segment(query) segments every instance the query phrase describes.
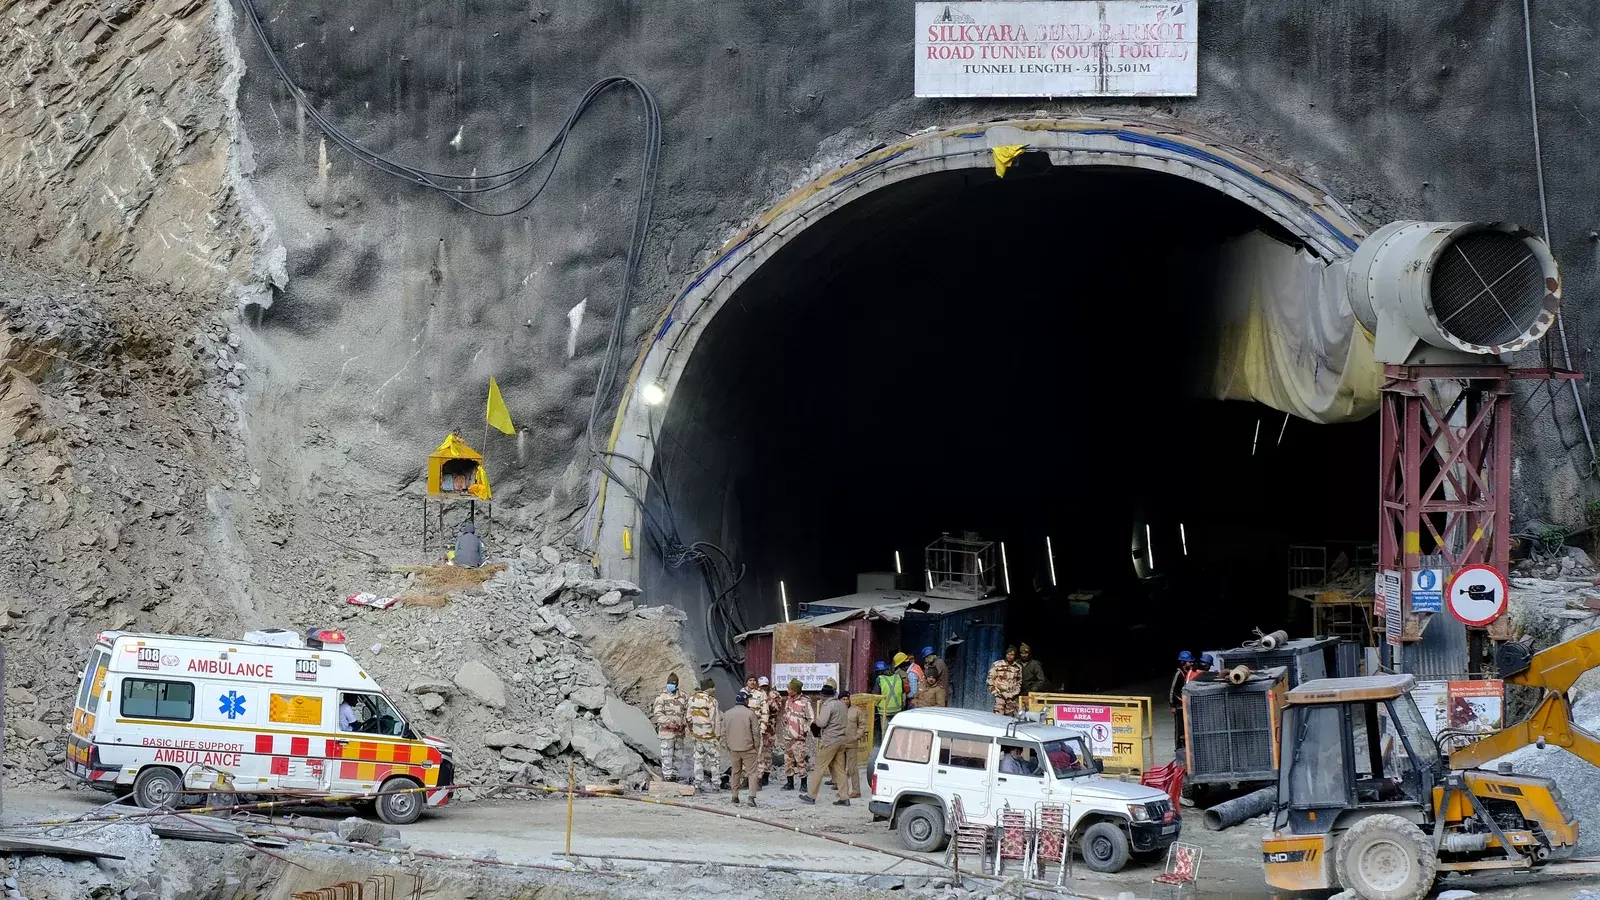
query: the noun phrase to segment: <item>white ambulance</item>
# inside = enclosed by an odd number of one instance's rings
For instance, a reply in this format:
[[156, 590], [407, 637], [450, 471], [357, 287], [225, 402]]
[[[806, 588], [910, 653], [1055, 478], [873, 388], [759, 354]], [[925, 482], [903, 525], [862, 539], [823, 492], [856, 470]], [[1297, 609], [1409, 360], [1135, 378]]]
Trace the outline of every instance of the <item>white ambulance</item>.
[[442, 806], [448, 799], [454, 775], [450, 746], [438, 739], [417, 735], [377, 684], [346, 651], [343, 633], [315, 628], [302, 635], [281, 629], [264, 629], [237, 641], [179, 636], [108, 632], [100, 634], [90, 654], [76, 702], [67, 763], [70, 772], [87, 784], [122, 795], [131, 792], [137, 805], [148, 808], [200, 800], [191, 792], [222, 791], [244, 794], [384, 792], [371, 803], [380, 819], [397, 825], [416, 821], [425, 806]]

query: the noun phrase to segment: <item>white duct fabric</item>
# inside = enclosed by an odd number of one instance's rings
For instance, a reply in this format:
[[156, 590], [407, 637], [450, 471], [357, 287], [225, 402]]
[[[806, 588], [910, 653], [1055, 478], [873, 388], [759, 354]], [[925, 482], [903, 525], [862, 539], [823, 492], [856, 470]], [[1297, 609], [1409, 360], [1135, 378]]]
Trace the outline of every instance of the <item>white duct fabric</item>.
[[1209, 395], [1217, 399], [1254, 400], [1312, 422], [1331, 423], [1359, 420], [1375, 412], [1380, 400], [1381, 368], [1374, 362], [1373, 339], [1355, 319], [1345, 292], [1346, 260], [1339, 260], [1330, 265], [1304, 251], [1286, 245], [1256, 231], [1229, 242], [1220, 251], [1222, 262], [1216, 287], [1219, 321], [1217, 360]]

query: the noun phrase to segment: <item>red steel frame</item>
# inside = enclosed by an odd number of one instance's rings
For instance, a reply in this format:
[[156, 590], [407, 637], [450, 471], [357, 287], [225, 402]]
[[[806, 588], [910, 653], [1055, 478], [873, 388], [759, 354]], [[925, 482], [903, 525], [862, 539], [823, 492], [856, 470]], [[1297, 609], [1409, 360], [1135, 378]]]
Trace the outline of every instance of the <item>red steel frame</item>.
[[[1380, 418], [1380, 481], [1379, 566], [1401, 572], [1402, 643], [1421, 639], [1423, 617], [1411, 610], [1410, 583], [1424, 553], [1442, 557], [1449, 570], [1481, 562], [1508, 574], [1510, 558], [1511, 380], [1575, 378], [1575, 373], [1551, 369], [1512, 369], [1504, 365], [1385, 365]], [[1427, 389], [1429, 382], [1456, 381], [1462, 389], [1449, 406], [1441, 408]], [[1486, 628], [1490, 640], [1510, 638], [1508, 618], [1503, 617]], [[1464, 424], [1453, 428], [1449, 423], [1461, 411]]]

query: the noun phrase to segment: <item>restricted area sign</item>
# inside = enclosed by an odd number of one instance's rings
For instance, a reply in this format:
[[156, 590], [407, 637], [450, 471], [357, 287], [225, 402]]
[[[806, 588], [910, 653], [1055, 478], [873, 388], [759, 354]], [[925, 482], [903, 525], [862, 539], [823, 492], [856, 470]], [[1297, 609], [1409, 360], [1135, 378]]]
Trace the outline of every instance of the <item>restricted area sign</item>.
[[1467, 625], [1477, 627], [1487, 626], [1505, 613], [1508, 601], [1508, 584], [1504, 575], [1492, 566], [1475, 563], [1457, 570], [1450, 580], [1446, 593], [1446, 603], [1452, 615]]
[[1111, 705], [1087, 704], [1055, 704], [1054, 717], [1056, 725], [1078, 727], [1090, 735], [1092, 752], [1098, 757], [1104, 758], [1113, 755], [1113, 718]]

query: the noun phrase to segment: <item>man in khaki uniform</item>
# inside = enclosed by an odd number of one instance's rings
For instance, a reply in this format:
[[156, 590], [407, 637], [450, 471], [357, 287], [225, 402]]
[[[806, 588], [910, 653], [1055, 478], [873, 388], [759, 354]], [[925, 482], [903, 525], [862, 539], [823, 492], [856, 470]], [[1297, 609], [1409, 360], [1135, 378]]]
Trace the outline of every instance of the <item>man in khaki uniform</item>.
[[761, 745], [761, 730], [759, 714], [748, 705], [750, 698], [747, 692], [742, 691], [735, 697], [735, 706], [722, 714], [722, 739], [731, 756], [730, 786], [732, 791], [731, 803], [738, 806], [742, 780], [748, 780], [749, 793], [747, 806], [756, 807], [756, 797], [759, 787], [759, 768], [756, 757]]
[[840, 692], [840, 700], [846, 704], [847, 712], [845, 731], [845, 766], [850, 799], [860, 798], [859, 783], [859, 744], [868, 726], [867, 715], [861, 708], [851, 702], [851, 693], [847, 690]]
[[814, 722], [814, 728], [818, 733], [818, 747], [816, 765], [811, 775], [808, 793], [799, 796], [803, 803], [814, 804], [821, 788], [821, 773], [825, 770], [830, 772], [839, 797], [834, 806], [850, 806], [845, 769], [847, 722], [849, 710], [835, 695], [836, 690], [831, 681], [821, 688], [824, 699], [821, 709]]

